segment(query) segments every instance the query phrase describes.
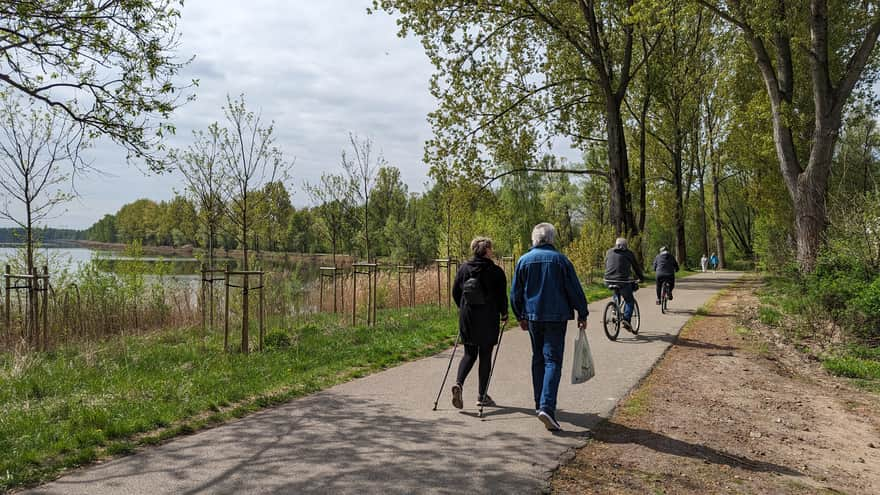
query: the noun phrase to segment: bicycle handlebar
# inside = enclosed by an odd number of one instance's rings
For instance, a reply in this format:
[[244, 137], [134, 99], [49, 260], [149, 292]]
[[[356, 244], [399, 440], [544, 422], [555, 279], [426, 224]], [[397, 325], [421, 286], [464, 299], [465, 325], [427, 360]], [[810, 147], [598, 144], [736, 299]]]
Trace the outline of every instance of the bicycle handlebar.
[[632, 283], [641, 282], [641, 279], [621, 280], [614, 280], [604, 279], [605, 284], [606, 283]]

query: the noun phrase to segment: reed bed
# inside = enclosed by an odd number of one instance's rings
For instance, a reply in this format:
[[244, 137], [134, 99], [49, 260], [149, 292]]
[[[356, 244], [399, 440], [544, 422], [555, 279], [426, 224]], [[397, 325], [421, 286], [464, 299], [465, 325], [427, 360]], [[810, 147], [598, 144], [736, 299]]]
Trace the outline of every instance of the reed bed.
[[[101, 340], [120, 334], [136, 334], [164, 329], [201, 326], [210, 331], [223, 331], [227, 312], [226, 291], [223, 280], [216, 280], [202, 288], [198, 279], [173, 277], [162, 264], [140, 262], [136, 260], [118, 264], [114, 273], [104, 272], [97, 262], [86, 264], [75, 273], [63, 272], [52, 275], [48, 292], [47, 325], [43, 328], [43, 320], [38, 321], [43, 339], [36, 341], [29, 336], [27, 290], [10, 290], [9, 326], [6, 321], [3, 287], [0, 287], [0, 351], [25, 347], [49, 349], [68, 343]], [[356, 322], [365, 322], [371, 289], [377, 310], [393, 309], [427, 305], [454, 307], [450, 291], [456, 268], [437, 270], [436, 266], [399, 270], [396, 265], [382, 265], [377, 270], [374, 284], [369, 284], [367, 275], [358, 274], [355, 298], [355, 277], [350, 267], [339, 269], [336, 276], [335, 309], [340, 322], [351, 321], [354, 308]], [[309, 315], [334, 312], [332, 279], [325, 279], [322, 293], [321, 279], [306, 270], [295, 268], [286, 270], [265, 271], [262, 288], [253, 276], [250, 281], [248, 313], [249, 326], [256, 339], [260, 312], [260, 291], [263, 298], [263, 317], [285, 327], [295, 325]], [[232, 286], [229, 290], [228, 313], [230, 334], [240, 334], [243, 313], [243, 290]], [[242, 286], [240, 277], [233, 284]]]

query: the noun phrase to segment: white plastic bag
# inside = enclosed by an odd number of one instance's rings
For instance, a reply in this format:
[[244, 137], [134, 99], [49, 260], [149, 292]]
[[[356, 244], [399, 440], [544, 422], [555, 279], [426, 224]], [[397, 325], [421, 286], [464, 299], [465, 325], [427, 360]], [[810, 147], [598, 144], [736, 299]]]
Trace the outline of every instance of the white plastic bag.
[[594, 364], [586, 334], [583, 329], [579, 329], [579, 334], [574, 343], [574, 355], [571, 379], [571, 384], [577, 384], [585, 382], [595, 376], [595, 371]]

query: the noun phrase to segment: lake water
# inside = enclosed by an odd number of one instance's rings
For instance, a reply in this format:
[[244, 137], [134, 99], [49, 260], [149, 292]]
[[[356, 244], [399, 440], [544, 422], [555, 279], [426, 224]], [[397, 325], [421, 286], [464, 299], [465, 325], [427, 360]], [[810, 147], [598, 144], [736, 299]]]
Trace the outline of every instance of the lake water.
[[[99, 268], [104, 271], [113, 272], [120, 262], [130, 261], [134, 259], [119, 251], [95, 250], [87, 248], [69, 247], [46, 247], [38, 249], [38, 256], [43, 260], [48, 259], [50, 272], [56, 272], [66, 268], [73, 271], [92, 260], [96, 260]], [[148, 263], [162, 263], [167, 264], [162, 272], [169, 273], [174, 279], [186, 279], [199, 280], [201, 260], [190, 256], [168, 256], [144, 255], [136, 260]], [[297, 271], [304, 280], [310, 280], [317, 277], [317, 264], [307, 262], [295, 263], [276, 262], [262, 262], [264, 269], [271, 271]], [[0, 265], [6, 264], [9, 259], [20, 255], [20, 247], [7, 246], [0, 246]], [[230, 262], [232, 269], [236, 268], [236, 260], [224, 258], [217, 256], [217, 266], [223, 266], [226, 262]], [[0, 273], [4, 269], [0, 266]]]
[[[38, 250], [38, 255], [44, 259], [48, 258], [51, 265], [57, 265], [50, 268], [57, 269], [56, 266], [68, 266], [74, 269], [79, 266], [90, 261], [97, 252], [86, 248], [43, 248]], [[5, 246], [0, 246], [0, 263], [5, 265], [9, 259], [16, 257], [20, 253], [20, 248]]]

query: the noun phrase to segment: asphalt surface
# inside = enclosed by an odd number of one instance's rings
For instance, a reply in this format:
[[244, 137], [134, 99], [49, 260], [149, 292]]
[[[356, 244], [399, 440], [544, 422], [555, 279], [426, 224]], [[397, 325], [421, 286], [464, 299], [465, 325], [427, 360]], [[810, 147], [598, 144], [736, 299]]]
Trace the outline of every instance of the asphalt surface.
[[124, 457], [76, 471], [28, 492], [36, 494], [64, 494], [331, 493], [335, 494], [410, 493], [538, 493], [545, 489], [551, 472], [589, 438], [589, 429], [608, 416], [616, 405], [651, 370], [684, 325], [707, 300], [742, 274], [735, 272], [702, 273], [678, 281], [669, 313], [663, 316], [655, 304], [653, 285], [635, 292], [643, 315], [638, 337], [622, 331], [617, 342], [608, 341], [602, 330], [602, 312], [607, 300], [591, 302], [587, 329], [598, 375], [585, 384], [570, 385], [572, 349], [577, 330], [573, 321], [569, 327], [557, 415], [564, 431], [549, 433], [535, 415], [530, 376], [530, 346], [527, 333], [515, 328], [504, 333], [498, 361], [489, 392], [499, 407], [486, 408], [483, 419], [476, 416], [477, 375], [476, 366], [464, 387], [465, 409], [452, 408], [450, 391], [461, 350], [456, 353], [453, 368], [436, 412], [432, 407], [452, 350], [360, 379], [249, 416], [245, 418]]

